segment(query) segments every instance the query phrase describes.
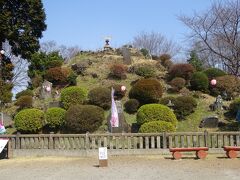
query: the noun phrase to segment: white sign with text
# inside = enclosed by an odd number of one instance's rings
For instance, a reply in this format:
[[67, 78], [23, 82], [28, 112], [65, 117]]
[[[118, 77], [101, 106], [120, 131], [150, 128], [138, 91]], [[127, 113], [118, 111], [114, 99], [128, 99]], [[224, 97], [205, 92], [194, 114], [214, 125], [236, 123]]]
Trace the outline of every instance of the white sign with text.
[[0, 139], [0, 154], [2, 152], [7, 143], [8, 143], [9, 139]]
[[106, 160], [107, 158], [107, 147], [100, 147], [99, 150], [99, 160]]

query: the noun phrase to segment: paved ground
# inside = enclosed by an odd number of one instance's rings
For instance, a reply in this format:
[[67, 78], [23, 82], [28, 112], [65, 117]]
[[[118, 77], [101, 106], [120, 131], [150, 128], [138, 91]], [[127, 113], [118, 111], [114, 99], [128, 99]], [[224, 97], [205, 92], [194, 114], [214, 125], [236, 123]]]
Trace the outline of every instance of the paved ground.
[[0, 180], [82, 180], [136, 180], [160, 180], [158, 179], [167, 180], [220, 180], [240, 180], [240, 158], [232, 160], [224, 158], [224, 155], [209, 155], [207, 159], [203, 160], [195, 160], [192, 156], [181, 160], [173, 160], [168, 156], [154, 156], [121, 156], [109, 157], [108, 162], [109, 163], [108, 167], [102, 168], [98, 167], [99, 162], [97, 158], [61, 157], [46, 157], [24, 158], [18, 158], [6, 160], [0, 160]]

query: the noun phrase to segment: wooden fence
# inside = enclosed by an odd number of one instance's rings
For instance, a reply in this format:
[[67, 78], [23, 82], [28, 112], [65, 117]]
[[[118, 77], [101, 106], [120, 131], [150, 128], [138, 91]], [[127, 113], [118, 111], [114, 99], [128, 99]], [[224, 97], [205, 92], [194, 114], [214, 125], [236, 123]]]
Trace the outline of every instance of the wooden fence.
[[115, 149], [119, 150], [124, 149], [166, 149], [170, 147], [194, 147], [205, 146], [211, 148], [221, 148], [228, 145], [235, 146], [240, 146], [240, 132], [192, 132], [170, 133], [153, 133], [155, 134], [135, 133], [111, 134], [110, 133], [102, 134], [28, 134], [6, 135], [1, 135], [0, 138], [10, 138], [11, 144], [10, 142], [12, 150], [23, 149], [47, 149], [70, 150], [94, 150], [100, 147], [106, 147], [109, 149]]

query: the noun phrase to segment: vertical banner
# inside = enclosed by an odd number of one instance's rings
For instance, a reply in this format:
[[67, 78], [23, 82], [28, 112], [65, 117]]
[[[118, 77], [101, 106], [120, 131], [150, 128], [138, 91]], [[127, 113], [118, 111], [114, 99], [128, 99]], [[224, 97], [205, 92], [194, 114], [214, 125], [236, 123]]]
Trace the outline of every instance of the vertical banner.
[[119, 121], [117, 108], [116, 104], [114, 100], [114, 90], [112, 87], [111, 96], [111, 101], [112, 99], [111, 108], [111, 120], [110, 118], [111, 127], [119, 127]]

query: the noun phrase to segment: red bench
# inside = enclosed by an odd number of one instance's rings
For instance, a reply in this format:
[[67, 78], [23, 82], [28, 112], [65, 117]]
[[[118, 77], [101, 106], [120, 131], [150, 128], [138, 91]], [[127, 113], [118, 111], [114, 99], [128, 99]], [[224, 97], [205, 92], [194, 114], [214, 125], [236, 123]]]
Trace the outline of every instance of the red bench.
[[196, 157], [200, 159], [202, 159], [206, 158], [208, 149], [210, 148], [207, 147], [191, 147], [187, 148], [169, 148], [169, 151], [172, 152], [173, 158], [177, 160], [180, 159], [181, 159], [182, 155], [181, 152], [185, 152], [194, 151], [196, 152]]
[[237, 156], [237, 152], [235, 151], [240, 151], [240, 146], [224, 146], [224, 151], [226, 151], [226, 153], [227, 157], [233, 159], [231, 158], [236, 158]]

